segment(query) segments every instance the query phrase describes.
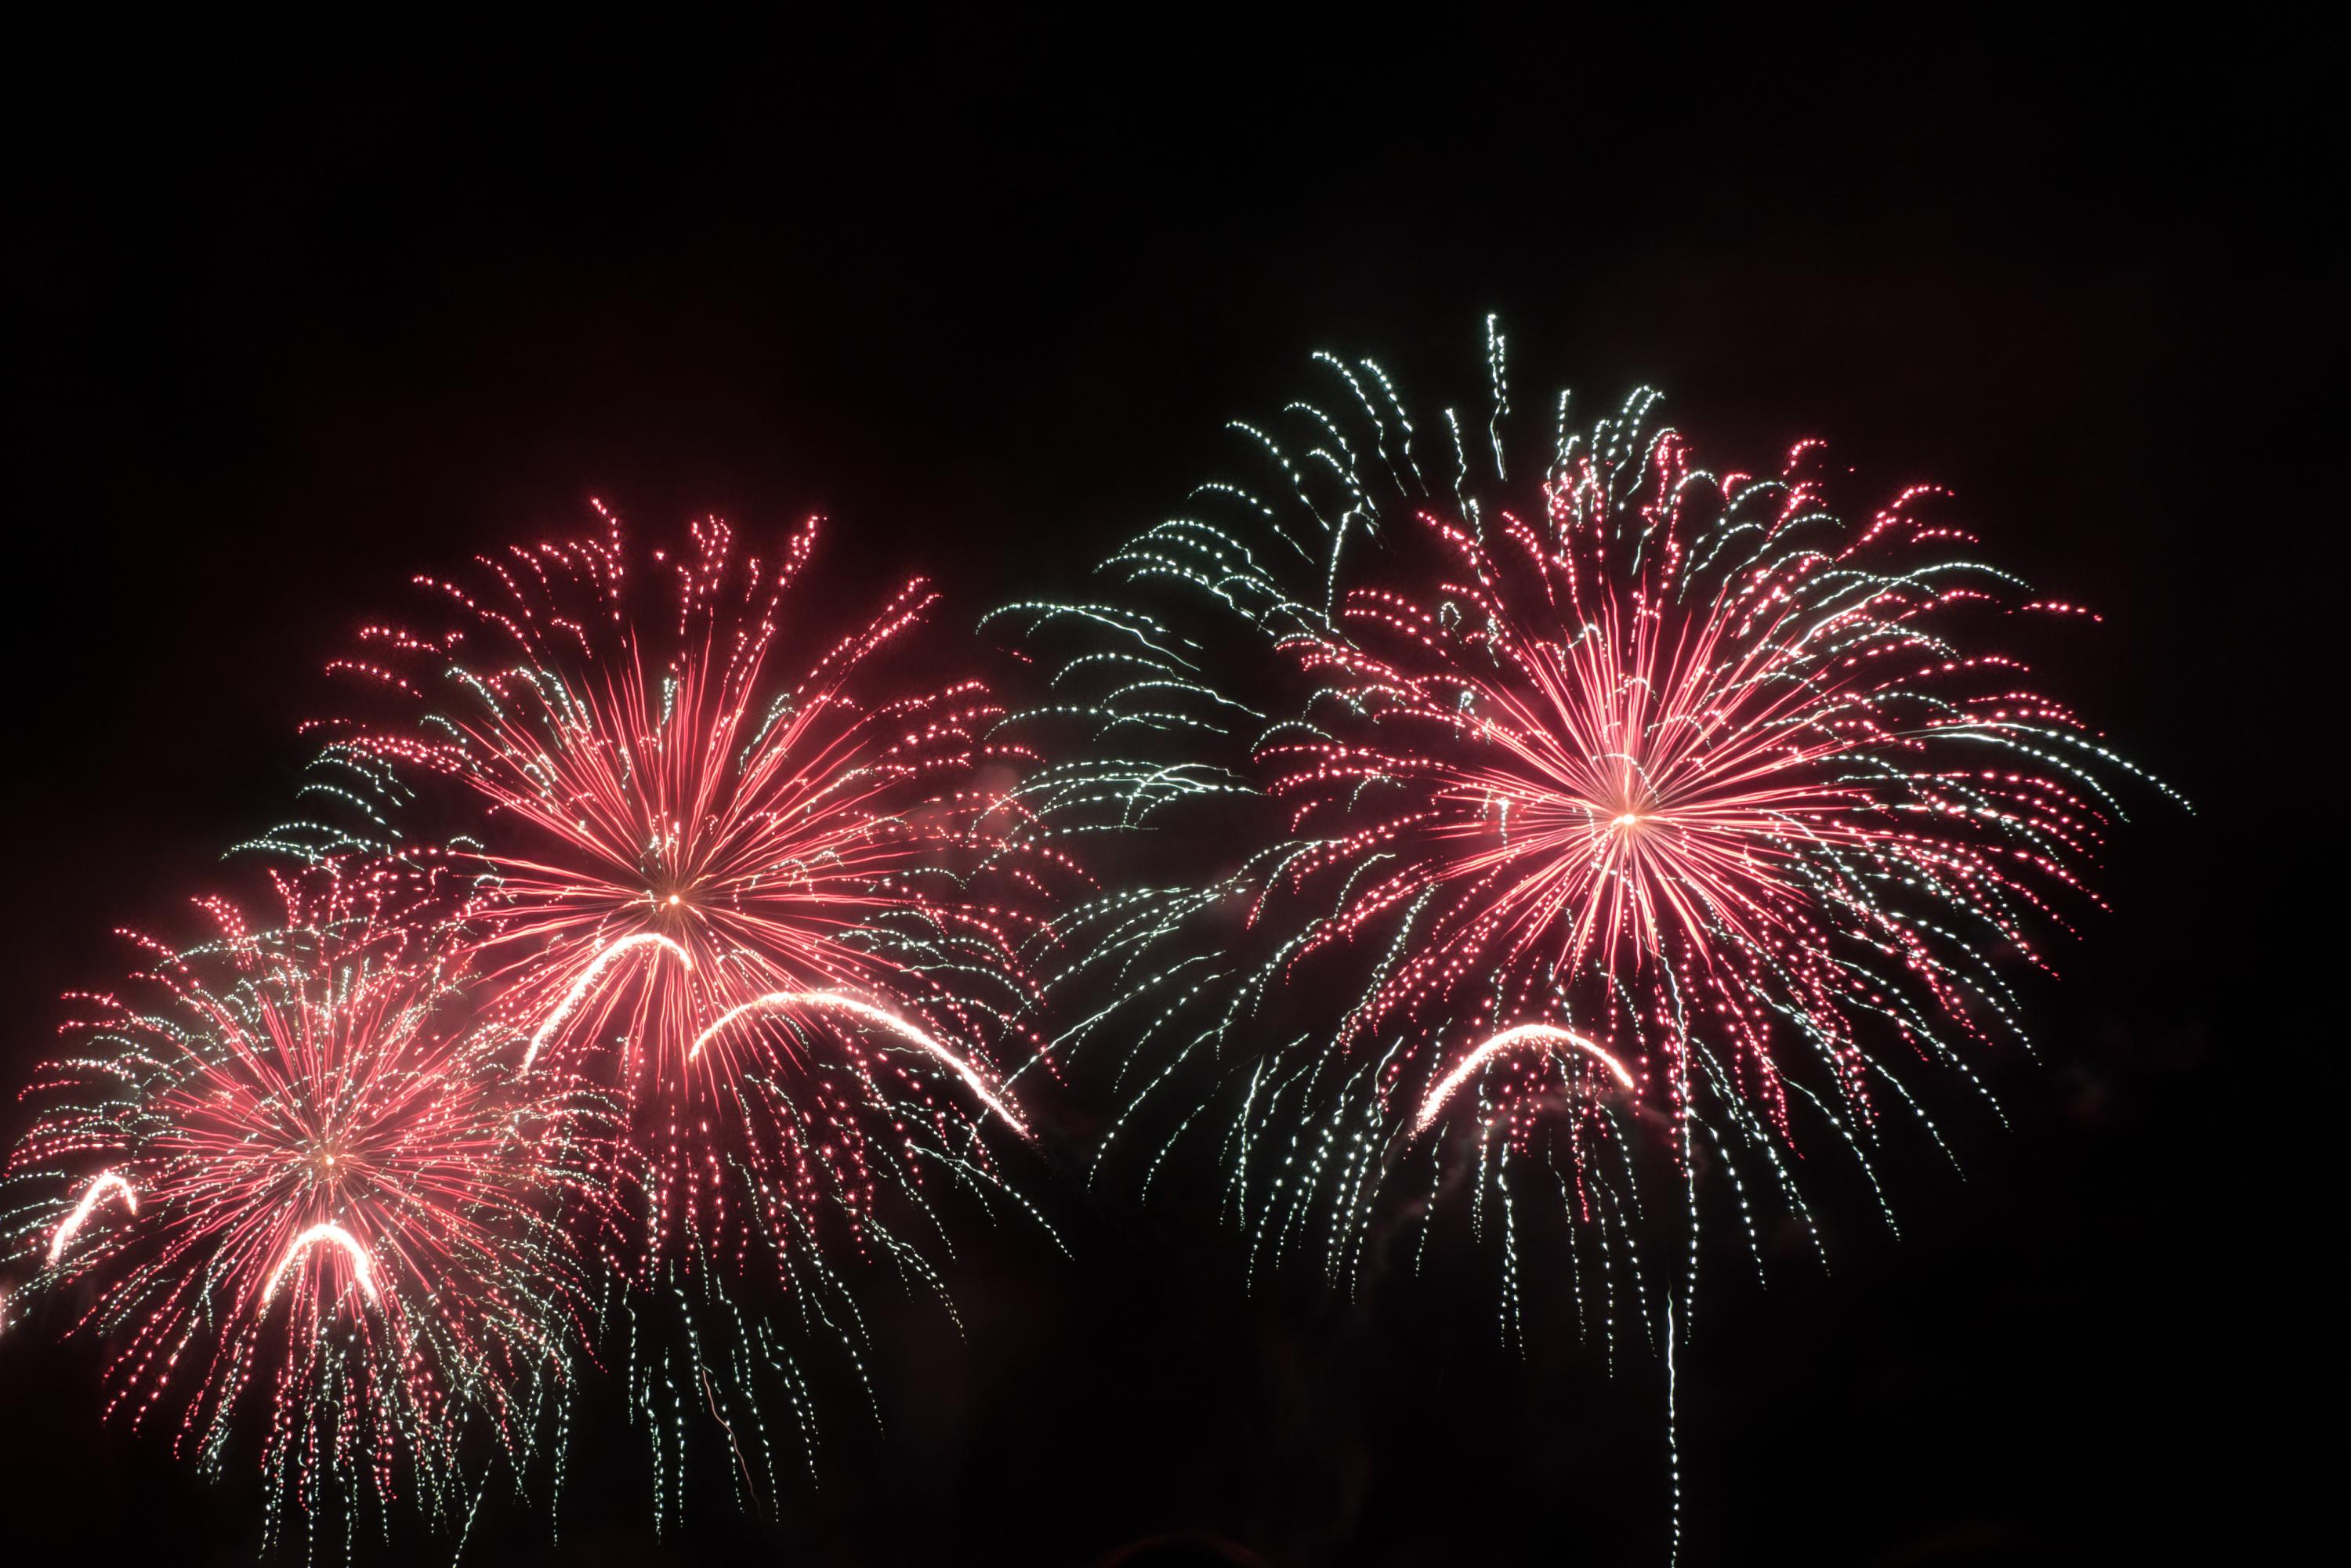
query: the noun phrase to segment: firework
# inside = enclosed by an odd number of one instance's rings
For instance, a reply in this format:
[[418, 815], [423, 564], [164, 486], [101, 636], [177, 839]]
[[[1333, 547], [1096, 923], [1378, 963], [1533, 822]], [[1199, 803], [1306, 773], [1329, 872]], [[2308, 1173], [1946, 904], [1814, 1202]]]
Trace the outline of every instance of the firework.
[[1121, 592], [1093, 603], [1014, 605], [997, 618], [1057, 662], [1058, 705], [1031, 719], [1087, 724], [1094, 759], [1039, 776], [1034, 800], [1044, 815], [1196, 842], [1204, 821], [1249, 850], [1217, 875], [1100, 899], [1071, 918], [1071, 1051], [1105, 1036], [1121, 1040], [1126, 1106], [1104, 1148], [1114, 1149], [1162, 1099], [1178, 1107], [1167, 1142], [1209, 1128], [1229, 1152], [1233, 1206], [1272, 1252], [1320, 1233], [1331, 1273], [1353, 1281], [1382, 1211], [1423, 1224], [1457, 1191], [1502, 1235], [1505, 1333], [1519, 1327], [1517, 1238], [1528, 1199], [1548, 1191], [1583, 1231], [1632, 1244], [1644, 1149], [1662, 1149], [1680, 1173], [1695, 1243], [1700, 1151], [1729, 1174], [1722, 1202], [1758, 1241], [1748, 1170], [1799, 1216], [1792, 1155], [1826, 1142], [1867, 1155], [1889, 1106], [1917, 1110], [1909, 1071], [1924, 1063], [1959, 1074], [2018, 1030], [2018, 1006], [1994, 958], [2044, 966], [2037, 932], [2088, 899], [2080, 879], [2117, 806], [2103, 779], [2128, 770], [2011, 657], [1984, 651], [2019, 595], [1918, 488], [1849, 529], [1827, 507], [1810, 442], [1769, 476], [1703, 471], [1645, 392], [1584, 433], [1560, 412], [1541, 465], [1514, 479], [1499, 337], [1483, 431], [1444, 414], [1442, 477], [1432, 483], [1415, 448], [1427, 444], [1377, 366], [1334, 361], [1340, 413], [1293, 404], [1304, 450], [1246, 425], [1273, 486], [1212, 485], [1104, 564]]
[[51, 1232], [46, 1260], [54, 1269], [99, 1204], [111, 1197], [134, 1218], [138, 1210], [137, 1194], [124, 1176], [109, 1169], [89, 1179], [79, 1200]]
[[[1021, 951], [1043, 933], [1032, 909], [1058, 857], [1030, 842], [1014, 788], [1027, 754], [990, 740], [1003, 710], [977, 681], [911, 689], [886, 666], [936, 597], [917, 579], [866, 622], [810, 639], [803, 578], [819, 534], [812, 520], [769, 558], [741, 550], [723, 523], [697, 524], [680, 549], [641, 549], [608, 514], [601, 535], [484, 557], [467, 580], [420, 580], [438, 609], [426, 630], [367, 628], [360, 656], [335, 666], [371, 693], [367, 714], [332, 724], [337, 761], [426, 798], [411, 810], [479, 888], [468, 915], [516, 1073], [579, 1072], [607, 1085], [624, 1107], [637, 1161], [628, 1178], [644, 1223], [634, 1255], [614, 1260], [636, 1291], [629, 1314], [687, 1302], [674, 1333], [631, 1334], [632, 1346], [685, 1344], [675, 1364], [640, 1362], [640, 1397], [705, 1407], [726, 1432], [743, 1501], [772, 1488], [772, 1459], [754, 1464], [745, 1447], [766, 1425], [745, 1367], [790, 1364], [763, 1318], [737, 1307], [726, 1281], [757, 1269], [853, 1345], [863, 1334], [826, 1248], [880, 1253], [915, 1280], [936, 1281], [890, 1207], [935, 1230], [930, 1187], [991, 1193], [999, 1186], [987, 1134], [1029, 1135], [997, 1061], [1007, 1045], [1033, 1056], [1026, 1017], [1037, 1001]], [[800, 1375], [786, 1371], [789, 1404], [806, 1420]], [[658, 1463], [664, 1437], [677, 1420], [651, 1415]]]
[[577, 1252], [552, 1221], [556, 1193], [596, 1189], [599, 1139], [594, 1103], [550, 1075], [525, 1087], [471, 1040], [467, 948], [443, 925], [443, 902], [408, 869], [323, 866], [277, 883], [281, 918], [256, 929], [227, 901], [203, 901], [219, 926], [216, 938], [182, 950], [142, 939], [148, 963], [118, 994], [82, 997], [84, 1050], [51, 1066], [36, 1092], [53, 1103], [12, 1159], [8, 1183], [25, 1199], [13, 1228], [45, 1260], [35, 1290], [67, 1305], [71, 1329], [103, 1342], [110, 1416], [169, 1426], [175, 1448], [215, 1474], [246, 1453], [267, 1479], [273, 1536], [292, 1507], [316, 1529], [330, 1501], [411, 1500], [436, 1517], [463, 1503], [472, 1434], [524, 1465], [535, 1438], [529, 1411], [567, 1375], [586, 1300]]

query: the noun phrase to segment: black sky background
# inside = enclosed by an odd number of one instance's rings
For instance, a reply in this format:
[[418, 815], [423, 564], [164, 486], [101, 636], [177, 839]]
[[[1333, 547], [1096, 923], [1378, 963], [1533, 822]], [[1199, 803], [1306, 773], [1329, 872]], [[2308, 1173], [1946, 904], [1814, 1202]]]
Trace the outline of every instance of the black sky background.
[[[2331, 706], [2311, 699], [2340, 639], [2335, 430], [2323, 382], [2341, 364], [2340, 123], [2313, 38], [2157, 41], [2059, 28], [1966, 42], [1943, 33], [1477, 32], [1439, 16], [1290, 46], [1257, 19], [1120, 24], [1098, 50], [992, 31], [615, 47], [592, 59], [442, 41], [18, 35], [7, 163], [13, 443], [5, 791], [16, 895], [0, 904], [0, 1053], [20, 1082], [62, 1017], [56, 994], [115, 972], [114, 925], [171, 928], [229, 843], [280, 817], [307, 751], [293, 733], [353, 623], [402, 607], [412, 571], [580, 525], [593, 494], [646, 529], [714, 511], [754, 530], [831, 515], [826, 576], [863, 602], [914, 570], [944, 579], [952, 631], [1006, 596], [1075, 588], [1092, 559], [1235, 459], [1219, 426], [1299, 396], [1315, 348], [1378, 357], [1420, 409], [1480, 395], [1483, 317], [1500, 312], [1525, 404], [1566, 383], [1593, 409], [1649, 382], [1711, 462], [1755, 464], [1810, 434], [1857, 468], [1849, 512], [1918, 479], [1947, 485], [1993, 557], [2106, 620], [2041, 653], [2047, 682], [2196, 803], [2192, 817], [2145, 794], [2056, 984], [2028, 987], [2044, 1061], [1992, 1066], [2011, 1124], [1945, 1103], [1965, 1182], [1916, 1150], [1889, 1163], [1898, 1241], [1850, 1190], [1827, 1192], [1833, 1278], [1783, 1263], [1764, 1290], [1718, 1263], [1682, 1378], [1688, 1562], [1878, 1563], [2274, 1561], [2322, 1496], [2318, 1450], [2302, 1446], [2340, 1314], [2316, 1293], [2330, 1234], [2335, 924], [2308, 913], [2340, 857], [2324, 803]], [[883, 1318], [885, 1443], [838, 1413], [821, 1480], [763, 1529], [706, 1506], [655, 1543], [642, 1464], [620, 1436], [582, 1450], [561, 1532], [490, 1511], [468, 1562], [1091, 1563], [1163, 1534], [1223, 1541], [1276, 1564], [1662, 1561], [1667, 1505], [1659, 1368], [1577, 1344], [1565, 1302], [1541, 1302], [1527, 1356], [1496, 1346], [1490, 1279], [1389, 1283], [1353, 1308], [1299, 1278], [1245, 1291], [1238, 1244], [1182, 1202], [1134, 1208], [1038, 1177], [1077, 1261], [1008, 1232], [973, 1248], [954, 1274], [968, 1341], [916, 1309]], [[251, 1560], [252, 1497], [204, 1484], [95, 1414], [96, 1356], [14, 1327], [0, 1341], [0, 1557], [125, 1550], [175, 1563]]]

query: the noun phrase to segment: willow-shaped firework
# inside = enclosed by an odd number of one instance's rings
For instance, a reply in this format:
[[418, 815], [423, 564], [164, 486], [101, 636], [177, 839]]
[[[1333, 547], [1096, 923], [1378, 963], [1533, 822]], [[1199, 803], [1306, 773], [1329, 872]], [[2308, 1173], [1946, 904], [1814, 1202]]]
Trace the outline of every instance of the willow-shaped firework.
[[[1663, 1145], [1679, 1165], [1696, 1220], [1698, 1165], [1719, 1161], [1750, 1242], [1757, 1234], [1746, 1169], [1802, 1215], [1789, 1154], [1828, 1142], [1867, 1155], [1889, 1103], [1917, 1108], [1903, 1062], [1955, 1070], [2018, 1031], [2018, 1007], [1993, 958], [2043, 964], [2035, 925], [2062, 922], [2116, 802], [2095, 775], [2127, 770], [2013, 658], [1980, 650], [2016, 587], [1911, 489], [1855, 530], [1827, 510], [1807, 442], [1770, 476], [1705, 472], [1643, 393], [1585, 434], [1570, 429], [1564, 396], [1547, 460], [1513, 484], [1499, 340], [1492, 339], [1493, 413], [1474, 437], [1447, 412], [1443, 478], [1433, 484], [1414, 452], [1417, 433], [1377, 366], [1332, 361], [1342, 413], [1293, 404], [1305, 450], [1241, 425], [1270, 463], [1273, 486], [1203, 486], [1202, 512], [1149, 528], [1104, 564], [1121, 591], [1096, 603], [1014, 605], [996, 618], [1058, 662], [1051, 720], [1087, 724], [1096, 758], [1039, 776], [1036, 799], [1050, 818], [1196, 838], [1209, 812], [1250, 850], [1214, 875], [1100, 899], [1069, 922], [1073, 1050], [1104, 1035], [1128, 1045], [1113, 1149], [1160, 1100], [1180, 1107], [1167, 1141], [1205, 1124], [1224, 1135], [1236, 1207], [1273, 1251], [1320, 1231], [1332, 1274], [1354, 1280], [1384, 1197], [1425, 1219], [1458, 1186], [1503, 1235], [1506, 1333], [1517, 1331], [1520, 1209], [1548, 1190], [1583, 1230], [1632, 1241], [1640, 1145]], [[1234, 1072], [1192, 1073], [1186, 1064], [1211, 1055]]]
[[1008, 1040], [1029, 1055], [1025, 1015], [1036, 1001], [1020, 950], [1041, 931], [1033, 902], [1054, 856], [1020, 841], [1025, 822], [1011, 791], [1025, 755], [987, 739], [1002, 712], [979, 682], [912, 688], [874, 665], [920, 622], [936, 596], [918, 579], [850, 631], [807, 601], [814, 520], [769, 558], [739, 551], [730, 528], [705, 521], [678, 550], [634, 549], [609, 514], [601, 536], [508, 550], [463, 581], [420, 579], [442, 611], [429, 629], [368, 628], [362, 655], [337, 666], [395, 704], [335, 725], [340, 756], [387, 768], [434, 799], [413, 814], [481, 883], [472, 916], [518, 1076], [557, 1066], [609, 1084], [627, 1109], [643, 1244], [616, 1264], [644, 1291], [685, 1301], [680, 1365], [644, 1371], [641, 1393], [708, 1409], [727, 1433], [743, 1501], [772, 1484], [772, 1460], [755, 1464], [744, 1434], [765, 1429], [747, 1367], [778, 1365], [805, 1427], [807, 1393], [766, 1312], [742, 1312], [722, 1287], [753, 1267], [856, 1347], [859, 1317], [825, 1254], [837, 1242], [937, 1283], [897, 1212], [939, 1232], [926, 1193], [938, 1182], [992, 1197], [1002, 1191], [986, 1133], [1029, 1133], [995, 1061]]
[[340, 1508], [346, 1531], [357, 1529], [363, 1501], [383, 1511], [402, 1497], [443, 1520], [465, 1506], [479, 1458], [532, 1465], [541, 1406], [569, 1375], [588, 1300], [580, 1257], [554, 1217], [559, 1193], [599, 1190], [604, 1117], [558, 1073], [523, 1083], [469, 1041], [469, 949], [446, 925], [447, 905], [413, 868], [322, 865], [278, 882], [271, 920], [256, 927], [230, 902], [204, 899], [219, 935], [179, 951], [143, 938], [147, 966], [117, 993], [82, 996], [81, 1050], [47, 1068], [33, 1092], [47, 1108], [10, 1160], [11, 1235], [40, 1265], [31, 1293], [75, 1314], [70, 1327], [105, 1344], [109, 1416], [172, 1425], [174, 1447], [211, 1473], [257, 1452], [275, 1537], [290, 1505], [314, 1531]]

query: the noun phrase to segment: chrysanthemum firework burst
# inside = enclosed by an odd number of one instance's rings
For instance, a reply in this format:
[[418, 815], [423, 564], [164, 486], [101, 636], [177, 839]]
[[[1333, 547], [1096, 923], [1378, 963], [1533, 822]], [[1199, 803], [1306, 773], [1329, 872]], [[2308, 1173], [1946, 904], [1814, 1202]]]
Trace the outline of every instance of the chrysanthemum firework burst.
[[[1256, 751], [1271, 798], [1292, 803], [1291, 831], [1318, 838], [1268, 889], [1268, 899], [1346, 878], [1290, 961], [1353, 942], [1409, 909], [1414, 940], [1340, 1028], [1336, 1041], [1437, 1018], [1481, 1036], [1560, 1010], [1608, 1039], [1654, 1038], [1680, 1096], [1692, 1047], [1707, 1035], [1785, 1129], [1778, 1033], [1819, 1054], [1857, 1108], [1870, 1092], [1856, 1023], [1876, 1014], [1905, 1040], [1927, 1039], [1937, 1021], [1975, 1039], [2006, 1009], [1971, 944], [1945, 954], [1909, 904], [1936, 904], [1991, 946], [2033, 953], [2020, 913], [2044, 904], [2036, 883], [2076, 885], [2069, 867], [2096, 831], [2096, 813], [2071, 782], [1971, 759], [1953, 742], [2007, 739], [2067, 715], [2011, 686], [2008, 662], [1959, 659], [1936, 632], [1935, 614], [1979, 596], [1968, 574], [1856, 569], [1884, 532], [1919, 535], [1898, 504], [1857, 538], [1827, 546], [1785, 538], [1815, 507], [1809, 484], [1791, 472], [1746, 514], [1758, 548], [1710, 585], [1680, 580], [1694, 547], [1689, 513], [1715, 501], [1735, 514], [1744, 484], [1693, 490], [1682, 444], [1669, 432], [1651, 445], [1635, 485], [1667, 497], [1617, 569], [1591, 468], [1555, 484], [1541, 529], [1501, 513], [1494, 552], [1458, 525], [1425, 512], [1414, 518], [1437, 549], [1424, 592], [1352, 587], [1341, 599], [1335, 632], [1294, 633], [1276, 643], [1338, 706], [1327, 739], [1269, 742]], [[1408, 1046], [1390, 1071], [1402, 1082], [1418, 1051]], [[1575, 1009], [1577, 976], [1601, 980]], [[1413, 1120], [1425, 1124], [1442, 1105], [1424, 1097]]]
[[525, 1084], [469, 1041], [468, 949], [446, 926], [447, 907], [411, 868], [320, 867], [279, 882], [269, 918], [256, 925], [233, 903], [205, 899], [218, 935], [183, 950], [143, 939], [147, 966], [117, 993], [81, 996], [83, 1051], [52, 1065], [34, 1092], [52, 1103], [10, 1162], [16, 1238], [42, 1265], [33, 1287], [106, 1346], [109, 1416], [172, 1428], [174, 1446], [216, 1474], [244, 1455], [267, 1479], [274, 1532], [288, 1502], [316, 1528], [334, 1499], [355, 1529], [360, 1500], [408, 1498], [435, 1516], [463, 1505], [473, 1457], [530, 1464], [539, 1404], [564, 1378], [582, 1340], [583, 1272], [567, 1233], [553, 1223], [559, 1194], [602, 1188], [597, 1104], [552, 1074]]
[[[1170, 753], [1046, 776], [1045, 809], [1069, 814], [1113, 801], [1123, 826], [1158, 825], [1220, 800], [1253, 852], [1229, 877], [1097, 902], [1071, 929], [1086, 974], [1113, 973], [1072, 1042], [1118, 1028], [1165, 1051], [1129, 1061], [1130, 1119], [1199, 1054], [1241, 1063], [1245, 1083], [1180, 1119], [1227, 1129], [1237, 1202], [1277, 1249], [1327, 1214], [1329, 1268], [1351, 1277], [1383, 1193], [1447, 1190], [1447, 1147], [1475, 1149], [1477, 1212], [1494, 1196], [1514, 1260], [1512, 1167], [1531, 1174], [1603, 1230], [1629, 1218], [1643, 1123], [1691, 1174], [1704, 1146], [1723, 1158], [1740, 1216], [1752, 1215], [1739, 1168], [1757, 1164], [1800, 1213], [1787, 1154], [1826, 1139], [1866, 1151], [1889, 1101], [1914, 1106], [1904, 1061], [1957, 1070], [2017, 1030], [2017, 1004], [1992, 959], [2042, 963], [2037, 930], [2063, 924], [2116, 804], [2095, 776], [2123, 768], [2066, 708], [2032, 690], [2019, 661], [1982, 650], [1987, 628], [2025, 602], [1917, 489], [1851, 529], [1827, 509], [1810, 442], [1768, 476], [1705, 472], [1642, 395], [1585, 434], [1561, 418], [1546, 463], [1512, 486], [1498, 340], [1492, 415], [1473, 437], [1446, 414], [1448, 485], [1432, 486], [1413, 455], [1414, 427], [1376, 366], [1332, 362], [1352, 414], [1294, 405], [1307, 451], [1242, 426], [1274, 464], [1273, 498], [1225, 484], [1197, 493], [1214, 514], [1166, 521], [1106, 563], [1127, 591], [1104, 603], [1019, 607], [1031, 637], [1111, 633], [1066, 655], [1058, 682], [1101, 743], [1156, 733], [1184, 737]], [[1317, 1012], [1300, 995], [1347, 998]]]
[[[868, 622], [825, 640], [804, 672], [778, 680], [777, 645], [817, 533], [812, 521], [770, 559], [738, 555], [724, 524], [697, 524], [685, 551], [634, 560], [616, 520], [606, 534], [484, 559], [479, 583], [420, 580], [455, 612], [438, 636], [374, 627], [362, 639], [392, 655], [339, 665], [421, 699], [403, 724], [354, 726], [353, 748], [458, 779], [483, 810], [476, 849], [460, 855], [484, 873], [480, 941], [517, 1035], [517, 1069], [613, 1050], [619, 1084], [650, 1115], [689, 1086], [733, 1098], [752, 1073], [787, 1075], [847, 1061], [949, 1116], [1023, 1124], [987, 1067], [986, 1046], [1029, 1000], [1016, 951], [1031, 928], [969, 894], [966, 874], [983, 860], [1020, 877], [1006, 789], [1018, 756], [984, 739], [1001, 714], [979, 682], [872, 699], [853, 690], [862, 668], [917, 622], [936, 596], [917, 579]], [[820, 1090], [785, 1121], [822, 1116]], [[912, 1073], [883, 1066], [895, 1054], [914, 1059]], [[869, 1051], [868, 1038], [905, 1051]]]
[[[831, 1295], [835, 1327], [854, 1343], [856, 1315], [824, 1257], [829, 1235], [929, 1281], [928, 1266], [883, 1211], [932, 1217], [925, 1184], [994, 1190], [989, 1132], [1026, 1137], [1029, 1128], [995, 1062], [1005, 1042], [1022, 1043], [1034, 999], [1021, 949], [1040, 934], [1033, 896], [1052, 853], [1024, 842], [1014, 789], [1025, 755], [989, 740], [1002, 711], [981, 683], [908, 684], [891, 657], [936, 599], [919, 579], [847, 629], [806, 586], [819, 525], [811, 520], [769, 556], [743, 550], [723, 523], [698, 524], [677, 550], [635, 547], [608, 514], [601, 535], [483, 557], [465, 580], [420, 580], [443, 610], [429, 631], [368, 629], [362, 656], [338, 666], [402, 705], [340, 726], [344, 755], [385, 764], [434, 797], [417, 813], [481, 882], [472, 917], [518, 1075], [559, 1066], [611, 1084], [628, 1109], [645, 1227], [627, 1274], [655, 1295], [701, 1298], [753, 1264], [808, 1301]], [[709, 1407], [727, 1432], [747, 1495], [767, 1487], [737, 1434], [760, 1423], [729, 1415], [700, 1354], [690, 1371], [653, 1380]], [[786, 1360], [761, 1321], [733, 1367]], [[711, 1312], [739, 1326], [753, 1321], [712, 1297]]]

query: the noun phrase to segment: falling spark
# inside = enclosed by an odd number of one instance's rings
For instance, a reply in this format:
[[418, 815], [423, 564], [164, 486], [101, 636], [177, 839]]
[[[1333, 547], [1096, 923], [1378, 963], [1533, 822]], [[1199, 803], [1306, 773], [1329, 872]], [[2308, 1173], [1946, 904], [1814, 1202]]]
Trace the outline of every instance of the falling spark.
[[888, 1011], [856, 998], [821, 991], [778, 991], [740, 1004], [714, 1021], [694, 1040], [687, 1056], [692, 1061], [712, 1039], [741, 1018], [767, 1011], [831, 1010], [845, 1013], [898, 1035], [947, 1066], [966, 1082], [976, 1098], [1026, 1137], [1029, 1134], [1026, 1124], [966, 1060], [919, 1028]]
[[265, 1305], [273, 1300], [285, 1275], [313, 1246], [325, 1242], [340, 1249], [347, 1255], [355, 1278], [366, 1298], [371, 1302], [377, 1300], [372, 1261], [364, 1245], [340, 1226], [331, 1222], [320, 1222], [298, 1235], [270, 1277], [262, 1295]]
[[1573, 1031], [1544, 1023], [1529, 1023], [1506, 1030], [1473, 1048], [1446, 1077], [1431, 1088], [1412, 1126], [1416, 1134], [1425, 1133], [1454, 1093], [1494, 1056], [1519, 1047], [1562, 1045], [1585, 1052], [1606, 1067], [1624, 1090], [1635, 1091], [1637, 1082], [1630, 1071], [1601, 1046]]
[[118, 1195], [126, 1209], [134, 1217], [138, 1211], [137, 1194], [129, 1182], [111, 1170], [101, 1173], [92, 1179], [80, 1200], [57, 1226], [47, 1251], [47, 1262], [54, 1268], [64, 1251], [89, 1218], [98, 1203], [110, 1193]]
[[528, 1074], [546, 1041], [561, 1029], [578, 1005], [615, 958], [634, 948], [651, 946], [666, 951], [690, 969], [693, 956], [681, 944], [658, 933], [643, 932], [622, 937], [600, 950], [534, 1032], [518, 1067], [517, 1074]]

